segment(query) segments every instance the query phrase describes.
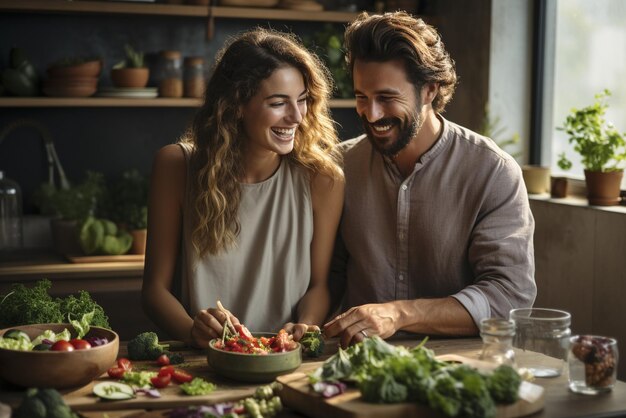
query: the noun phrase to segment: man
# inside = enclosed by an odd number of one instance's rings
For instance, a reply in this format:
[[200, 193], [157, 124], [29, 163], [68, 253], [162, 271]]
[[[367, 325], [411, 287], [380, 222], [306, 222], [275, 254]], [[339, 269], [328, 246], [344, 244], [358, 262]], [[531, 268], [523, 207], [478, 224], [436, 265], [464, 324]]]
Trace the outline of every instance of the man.
[[338, 277], [345, 280], [344, 308], [349, 309], [325, 325], [326, 336], [340, 336], [342, 347], [376, 334], [385, 339], [398, 331], [444, 335], [476, 335], [482, 317], [507, 317], [511, 308], [531, 306], [535, 297], [533, 235], [534, 223], [518, 164], [490, 140], [444, 119], [440, 114], [454, 92], [456, 81], [454, 65], [435, 29], [403, 12], [369, 16], [364, 12], [346, 30], [347, 61], [354, 80], [357, 113], [362, 118], [366, 135], [344, 142], [345, 202], [336, 248], [331, 286], [336, 286]]

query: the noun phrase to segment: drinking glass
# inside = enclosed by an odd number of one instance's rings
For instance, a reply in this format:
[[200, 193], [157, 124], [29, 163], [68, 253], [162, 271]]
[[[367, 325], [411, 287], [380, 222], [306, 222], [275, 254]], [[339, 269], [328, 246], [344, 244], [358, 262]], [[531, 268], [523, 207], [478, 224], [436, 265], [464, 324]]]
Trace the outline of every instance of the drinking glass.
[[562, 374], [568, 356], [571, 316], [568, 312], [560, 310], [541, 308], [520, 308], [511, 310], [509, 316], [515, 323], [515, 334], [513, 346], [517, 348], [543, 354], [544, 356], [531, 355], [522, 357], [517, 359], [518, 366], [527, 368], [535, 377], [556, 377]]

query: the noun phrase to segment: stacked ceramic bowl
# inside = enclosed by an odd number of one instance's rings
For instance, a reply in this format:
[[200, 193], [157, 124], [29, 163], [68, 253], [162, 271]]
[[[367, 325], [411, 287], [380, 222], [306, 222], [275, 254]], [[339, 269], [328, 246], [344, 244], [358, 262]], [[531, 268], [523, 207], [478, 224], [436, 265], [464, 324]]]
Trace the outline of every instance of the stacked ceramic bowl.
[[65, 65], [57, 64], [50, 67], [47, 71], [48, 78], [44, 82], [43, 87], [43, 91], [47, 96], [66, 97], [88, 97], [96, 93], [99, 78], [102, 68], [102, 60], [92, 60], [76, 64]]

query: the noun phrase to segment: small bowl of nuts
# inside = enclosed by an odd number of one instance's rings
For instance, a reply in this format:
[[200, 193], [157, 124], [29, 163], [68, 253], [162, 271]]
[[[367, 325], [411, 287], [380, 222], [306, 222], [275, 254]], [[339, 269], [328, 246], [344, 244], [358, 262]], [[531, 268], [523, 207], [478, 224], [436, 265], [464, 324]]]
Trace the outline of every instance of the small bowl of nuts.
[[576, 393], [587, 394], [593, 395], [606, 392], [611, 390], [615, 384], [618, 364], [618, 353], [617, 342], [614, 338], [591, 335], [578, 335], [570, 338], [570, 348], [568, 357], [569, 373], [569, 389]]

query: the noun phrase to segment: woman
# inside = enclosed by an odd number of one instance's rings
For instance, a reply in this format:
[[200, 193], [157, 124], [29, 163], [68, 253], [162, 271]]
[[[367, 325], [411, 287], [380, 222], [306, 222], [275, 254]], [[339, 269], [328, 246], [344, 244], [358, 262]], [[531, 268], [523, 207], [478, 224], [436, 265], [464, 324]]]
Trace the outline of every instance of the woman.
[[[336, 148], [337, 138], [327, 107], [332, 85], [326, 68], [291, 36], [256, 28], [237, 37], [218, 53], [214, 71], [208, 83], [204, 104], [197, 114], [188, 133], [176, 144], [161, 148], [155, 157], [151, 187], [147, 252], [142, 295], [144, 310], [170, 336], [204, 348], [210, 339], [221, 336], [226, 315], [214, 307], [218, 299], [227, 307], [233, 324], [243, 323], [253, 331], [275, 331], [283, 326], [298, 340], [307, 329], [323, 323], [329, 307], [327, 278], [334, 241], [343, 202], [343, 175], [339, 165], [340, 156]], [[172, 294], [177, 261], [180, 260], [182, 293], [179, 300]]]

